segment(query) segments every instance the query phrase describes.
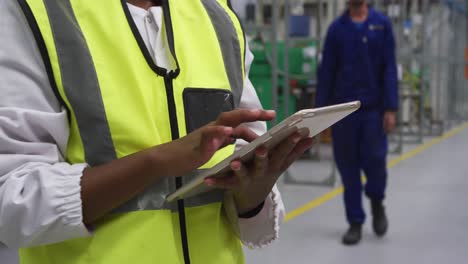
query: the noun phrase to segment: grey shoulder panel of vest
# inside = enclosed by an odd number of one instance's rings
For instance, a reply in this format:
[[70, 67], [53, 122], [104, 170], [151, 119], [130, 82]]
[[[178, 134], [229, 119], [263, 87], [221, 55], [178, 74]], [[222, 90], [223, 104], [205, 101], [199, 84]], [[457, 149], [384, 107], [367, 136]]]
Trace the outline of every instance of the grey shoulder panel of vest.
[[26, 0], [17, 0], [17, 2], [25, 16], [27, 22], [36, 41], [37, 46], [44, 64], [49, 81], [52, 90], [57, 99], [61, 106], [67, 109], [68, 120], [70, 120], [70, 112], [67, 105], [65, 103], [58, 90], [57, 83], [56, 83], [51, 63], [49, 54], [46, 46], [45, 41], [39, 28], [39, 26], [35, 18], [31, 9]]
[[[225, 9], [215, 0], [201, 0], [211, 20], [216, 32], [221, 49], [222, 54], [228, 79], [235, 98], [235, 104], [237, 107], [240, 103], [244, 82], [242, 67], [242, 59], [237, 31], [229, 15], [227, 14]], [[227, 20], [230, 23], [226, 23]]]
[[43, 0], [49, 19], [55, 45], [57, 51], [63, 88], [65, 94], [75, 115], [84, 149], [85, 159], [89, 165], [94, 166], [106, 163], [116, 159], [116, 153], [110, 130], [94, 63], [87, 43], [76, 17], [72, 6], [70, 0]]
[[244, 47], [244, 51], [243, 55], [244, 61], [246, 57], [247, 47], [247, 42], [246, 35], [243, 23], [238, 14], [234, 9], [232, 6], [231, 1], [232, 0], [228, 0], [227, 5], [228, 3], [228, 6], [235, 15], [237, 19], [238, 20], [242, 30], [242, 32], [244, 35], [244, 42], [243, 40]]

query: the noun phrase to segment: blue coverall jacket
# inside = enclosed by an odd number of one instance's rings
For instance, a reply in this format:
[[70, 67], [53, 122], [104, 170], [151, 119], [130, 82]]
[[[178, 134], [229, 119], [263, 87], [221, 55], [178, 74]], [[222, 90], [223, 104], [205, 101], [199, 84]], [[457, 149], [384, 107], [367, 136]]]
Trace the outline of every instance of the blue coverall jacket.
[[361, 29], [357, 28], [347, 12], [333, 22], [328, 31], [323, 52], [323, 56], [319, 70], [317, 92], [315, 106], [317, 107], [356, 100], [361, 100], [363, 110], [370, 109], [380, 111], [397, 111], [398, 105], [397, 72], [395, 58], [395, 43], [391, 23], [387, 17], [370, 8], [368, 17]]
[[386, 158], [388, 146], [387, 139], [383, 126], [383, 113], [387, 111], [396, 111], [398, 107], [398, 95], [397, 72], [395, 54], [395, 44], [391, 24], [387, 17], [370, 8], [367, 20], [359, 25], [353, 22], [347, 12], [333, 22], [328, 31], [323, 52], [323, 56], [319, 70], [318, 83], [315, 107], [360, 100], [362, 105], [361, 109], [336, 124], [332, 129], [334, 155], [337, 166], [340, 172], [345, 189], [344, 196], [347, 219], [349, 223], [362, 223], [365, 219], [365, 215], [362, 205], [362, 197], [361, 170], [368, 176], [365, 191], [370, 199], [379, 201], [384, 199], [387, 179]]

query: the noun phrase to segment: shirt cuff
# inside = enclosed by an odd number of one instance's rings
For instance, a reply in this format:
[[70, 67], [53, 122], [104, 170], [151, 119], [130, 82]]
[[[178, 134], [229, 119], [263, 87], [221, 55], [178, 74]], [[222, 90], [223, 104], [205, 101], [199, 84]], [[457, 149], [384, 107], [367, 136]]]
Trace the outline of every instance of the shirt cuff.
[[281, 196], [278, 190], [275, 186], [269, 196], [265, 201], [264, 206], [256, 216], [249, 218], [239, 218], [238, 222], [240, 233], [240, 238], [244, 245], [251, 249], [263, 248], [269, 245], [274, 241], [278, 239], [279, 235], [280, 224], [283, 220], [285, 215], [285, 211]]
[[[9, 227], [5, 229], [0, 228], [0, 240], [10, 248], [16, 248], [38, 246], [56, 243], [76, 238], [90, 236], [89, 232], [83, 223], [81, 192], [81, 181], [82, 173], [86, 165], [71, 165], [63, 163], [59, 163], [52, 166], [44, 166], [39, 163], [31, 163], [11, 173], [6, 183], [10, 186], [3, 186], [0, 190], [1, 197], [10, 197], [1, 206], [0, 222]], [[18, 192], [18, 188], [24, 188], [24, 194]]]
[[[50, 182], [50, 186], [51, 194], [55, 194], [50, 197], [50, 215], [52, 219], [55, 218], [56, 223], [55, 225], [51, 225], [35, 239], [31, 241], [31, 245], [39, 245], [48, 244], [65, 241], [71, 239], [90, 236], [93, 233], [87, 228], [83, 222], [83, 216], [81, 192], [81, 180], [84, 169], [88, 166], [85, 164], [79, 164], [73, 165], [59, 164], [54, 167], [58, 168], [57, 172], [61, 170], [67, 170], [68, 177], [58, 177], [53, 181]], [[55, 217], [51, 214], [56, 213]]]

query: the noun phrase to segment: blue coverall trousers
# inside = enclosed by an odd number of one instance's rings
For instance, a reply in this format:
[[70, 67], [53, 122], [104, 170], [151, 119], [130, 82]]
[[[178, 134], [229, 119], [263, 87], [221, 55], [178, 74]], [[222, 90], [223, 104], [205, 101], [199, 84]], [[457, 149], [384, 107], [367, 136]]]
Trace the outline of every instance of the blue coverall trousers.
[[341, 176], [344, 187], [344, 199], [347, 219], [349, 223], [364, 223], [365, 219], [365, 214], [362, 204], [362, 195], [361, 170], [365, 173], [367, 180], [364, 188], [366, 196], [372, 200], [380, 201], [384, 199], [387, 180], [386, 158], [388, 149], [387, 137], [383, 127], [383, 113], [379, 111], [359, 111], [352, 114], [336, 124], [332, 129], [333, 147], [336, 164]]

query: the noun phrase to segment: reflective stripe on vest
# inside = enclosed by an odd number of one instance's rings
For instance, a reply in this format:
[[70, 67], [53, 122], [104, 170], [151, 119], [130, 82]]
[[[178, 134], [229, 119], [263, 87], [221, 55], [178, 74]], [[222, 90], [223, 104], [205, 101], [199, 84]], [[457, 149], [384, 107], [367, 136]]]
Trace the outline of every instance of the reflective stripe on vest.
[[[70, 135], [66, 159], [71, 163], [87, 162], [93, 167], [172, 140], [171, 121], [168, 110], [169, 104], [164, 77], [160, 75], [166, 72], [152, 64], [145, 55], [149, 52], [143, 49], [132, 21], [128, 21], [128, 13], [126, 2], [81, 0], [19, 0], [34, 32], [33, 22], [37, 23], [36, 38], [44, 46], [58, 92], [70, 112]], [[188, 108], [186, 97], [192, 91], [227, 93], [234, 97], [234, 107], [239, 105], [245, 74], [244, 65], [245, 39], [239, 22], [224, 0], [204, 0], [200, 1], [171, 1], [164, 13], [165, 21], [161, 30], [167, 33], [178, 75], [173, 81], [173, 93], [178, 136], [185, 136], [189, 130], [188, 124], [201, 114], [195, 108]], [[127, 263], [131, 261], [139, 263], [183, 263], [176, 205], [164, 203], [164, 197], [175, 189], [173, 178], [167, 177], [127, 203], [96, 225], [93, 237], [68, 241], [54, 245], [21, 250], [22, 263], [70, 263], [74, 264]], [[244, 263], [240, 243], [228, 223], [222, 208], [223, 191], [206, 193], [186, 200], [187, 231], [192, 263]], [[233, 152], [234, 145], [220, 151], [200, 169], [209, 168]]]
[[[242, 91], [243, 85], [243, 66], [241, 52], [237, 33], [235, 27], [230, 25], [225, 24], [231, 22], [228, 13], [214, 0], [202, 0], [203, 3], [210, 17], [217, 34], [224, 60], [226, 70], [230, 84], [231, 89]], [[241, 92], [234, 92], [235, 102], [240, 103]]]

